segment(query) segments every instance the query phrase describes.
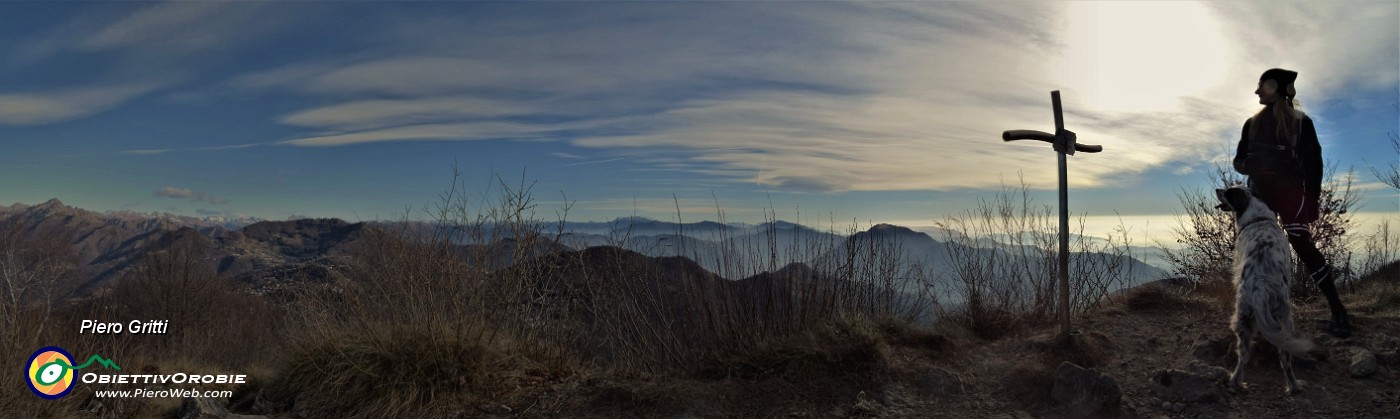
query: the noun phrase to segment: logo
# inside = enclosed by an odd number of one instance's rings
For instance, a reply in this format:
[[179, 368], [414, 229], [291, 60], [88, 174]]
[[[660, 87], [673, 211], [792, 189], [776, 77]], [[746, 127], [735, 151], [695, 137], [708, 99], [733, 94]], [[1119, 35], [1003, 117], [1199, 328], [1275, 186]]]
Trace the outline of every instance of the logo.
[[113, 361], [94, 355], [83, 364], [78, 366], [73, 366], [73, 356], [61, 347], [49, 346], [36, 351], [30, 358], [27, 367], [27, 382], [31, 390], [40, 397], [51, 400], [60, 398], [71, 392], [74, 386], [74, 370], [85, 368], [94, 362], [98, 362], [108, 368], [121, 370]]

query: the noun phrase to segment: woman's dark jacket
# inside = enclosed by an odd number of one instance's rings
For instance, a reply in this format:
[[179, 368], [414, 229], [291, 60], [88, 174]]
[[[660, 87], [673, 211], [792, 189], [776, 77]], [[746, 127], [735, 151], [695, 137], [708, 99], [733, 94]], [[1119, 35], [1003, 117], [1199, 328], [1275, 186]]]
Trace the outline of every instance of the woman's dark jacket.
[[1245, 122], [1233, 165], [1236, 171], [1248, 176], [1252, 189], [1286, 190], [1299, 189], [1311, 211], [1315, 214], [1320, 194], [1323, 174], [1323, 163], [1320, 146], [1313, 121], [1302, 112], [1294, 111], [1298, 121], [1295, 127], [1296, 138], [1291, 139], [1279, 132], [1273, 109], [1268, 108]]

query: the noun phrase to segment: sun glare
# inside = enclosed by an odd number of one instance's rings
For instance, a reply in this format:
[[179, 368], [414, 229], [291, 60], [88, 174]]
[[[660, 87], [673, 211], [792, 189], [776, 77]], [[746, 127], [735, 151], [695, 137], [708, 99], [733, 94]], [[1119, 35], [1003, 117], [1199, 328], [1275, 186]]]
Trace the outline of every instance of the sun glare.
[[1196, 2], [1093, 2], [1070, 2], [1063, 70], [1063, 81], [1067, 90], [1081, 95], [1092, 106], [1104, 111], [1147, 112], [1167, 110], [1176, 106], [1180, 97], [1203, 93], [1224, 80], [1229, 48], [1218, 21], [1211, 10]]

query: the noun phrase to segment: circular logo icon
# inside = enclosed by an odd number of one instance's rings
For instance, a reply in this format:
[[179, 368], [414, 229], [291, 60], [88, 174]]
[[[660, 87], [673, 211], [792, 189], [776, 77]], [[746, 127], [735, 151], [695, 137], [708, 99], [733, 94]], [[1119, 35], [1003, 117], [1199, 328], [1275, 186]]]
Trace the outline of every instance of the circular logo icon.
[[66, 395], [73, 389], [74, 373], [72, 366], [73, 362], [71, 354], [59, 347], [49, 346], [36, 351], [30, 358], [26, 371], [28, 385], [35, 394], [46, 399], [57, 399]]

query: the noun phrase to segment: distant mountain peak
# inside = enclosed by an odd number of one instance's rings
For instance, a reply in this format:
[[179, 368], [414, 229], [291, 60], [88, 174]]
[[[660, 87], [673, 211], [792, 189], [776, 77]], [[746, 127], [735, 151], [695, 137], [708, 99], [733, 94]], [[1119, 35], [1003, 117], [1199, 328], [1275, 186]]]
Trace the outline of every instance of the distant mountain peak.
[[884, 223], [880, 223], [870, 228], [867, 232], [879, 234], [915, 234], [918, 232], [906, 227]]
[[72, 211], [74, 208], [68, 206], [63, 203], [57, 198], [53, 198], [41, 204], [28, 208], [28, 212], [41, 216], [46, 216], [57, 213]]
[[776, 220], [762, 223], [757, 226], [760, 228], [793, 229], [803, 228], [805, 227], [797, 223], [788, 221], [780, 220]]
[[61, 201], [57, 198], [51, 198], [51, 199], [34, 207], [38, 208], [66, 208], [67, 206]]

